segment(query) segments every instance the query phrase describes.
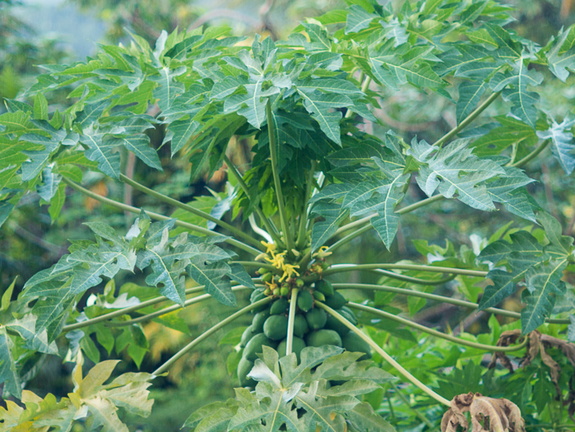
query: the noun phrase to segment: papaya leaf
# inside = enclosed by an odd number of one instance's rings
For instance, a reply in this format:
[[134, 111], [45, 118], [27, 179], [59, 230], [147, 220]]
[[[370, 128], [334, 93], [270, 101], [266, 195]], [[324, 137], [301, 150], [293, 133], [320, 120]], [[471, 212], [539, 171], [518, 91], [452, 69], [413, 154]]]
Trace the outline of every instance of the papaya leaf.
[[437, 191], [447, 198], [455, 197], [466, 204], [476, 209], [489, 211], [495, 209], [492, 199], [489, 195], [485, 182], [496, 177], [505, 175], [504, 169], [493, 161], [476, 157], [467, 146], [468, 140], [458, 140], [443, 148], [439, 149], [424, 142], [414, 142], [409, 152], [415, 159], [423, 164], [419, 169], [416, 179], [419, 186], [430, 197]]
[[555, 158], [559, 161], [562, 168], [568, 175], [572, 173], [575, 168], [575, 143], [572, 131], [573, 125], [575, 125], [575, 119], [568, 118], [564, 119], [561, 123], [557, 123], [553, 120], [550, 128], [544, 131], [538, 131], [536, 135], [543, 139], [550, 139], [552, 144], [552, 151]]
[[6, 331], [6, 327], [2, 326], [0, 328], [0, 382], [4, 383], [3, 396], [6, 397], [12, 395], [18, 398], [20, 398], [22, 394], [22, 384], [12, 352], [13, 347], [13, 343], [8, 335]]
[[554, 45], [547, 54], [547, 59], [550, 71], [564, 83], [570, 74], [569, 70], [575, 70], [575, 27], [571, 25], [568, 29], [562, 30], [558, 34]]

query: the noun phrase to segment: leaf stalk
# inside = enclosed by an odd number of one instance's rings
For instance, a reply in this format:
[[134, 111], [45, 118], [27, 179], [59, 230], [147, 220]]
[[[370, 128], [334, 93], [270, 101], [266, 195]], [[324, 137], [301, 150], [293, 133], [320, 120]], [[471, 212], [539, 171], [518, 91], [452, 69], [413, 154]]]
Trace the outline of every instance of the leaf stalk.
[[181, 349], [151, 374], [155, 376], [162, 374], [168, 370], [172, 365], [189, 351], [194, 348], [203, 341], [225, 326], [243, 315], [272, 301], [272, 297], [267, 297], [245, 307], [234, 313], [210, 328]]
[[502, 347], [504, 346], [489, 345], [465, 340], [430, 328], [399, 316], [371, 307], [353, 302], [349, 302], [348, 305], [351, 308], [374, 314], [387, 319], [393, 320], [400, 323], [437, 337], [453, 342], [457, 344], [487, 351], [496, 352], [509, 352], [516, 351], [525, 348], [529, 340], [525, 337], [523, 342], [517, 345]]
[[415, 377], [394, 359], [369, 337], [336, 311], [323, 303], [316, 301], [316, 305], [332, 315], [367, 343], [394, 368], [410, 382], [437, 401], [445, 405], [450, 406], [450, 401], [435, 392]]
[[278, 207], [278, 212], [286, 246], [288, 250], [292, 250], [295, 247], [292, 234], [288, 224], [284, 198], [278, 170], [277, 139], [277, 130], [271, 106], [271, 102], [269, 100], [266, 106], [266, 116], [268, 128], [268, 134], [270, 155], [272, 172], [276, 194]]
[[[149, 211], [144, 212], [151, 218], [157, 220], [174, 220], [176, 225], [187, 229], [191, 231], [206, 235], [223, 237], [222, 241], [245, 251], [256, 256], [260, 254], [262, 251], [251, 246], [232, 238], [226, 237], [221, 234], [193, 224], [189, 223], [157, 213]], [[65, 177], [62, 179], [67, 185], [80, 192], [98, 201], [109, 205], [124, 211], [140, 214], [142, 209], [122, 203], [95, 193], [81, 186]]]
[[227, 230], [237, 237], [242, 239], [253, 246], [262, 250], [264, 250], [263, 245], [253, 237], [245, 232], [207, 213], [179, 201], [147, 187], [120, 173], [120, 178], [123, 182], [144, 193], [168, 204], [200, 217], [217, 225]]

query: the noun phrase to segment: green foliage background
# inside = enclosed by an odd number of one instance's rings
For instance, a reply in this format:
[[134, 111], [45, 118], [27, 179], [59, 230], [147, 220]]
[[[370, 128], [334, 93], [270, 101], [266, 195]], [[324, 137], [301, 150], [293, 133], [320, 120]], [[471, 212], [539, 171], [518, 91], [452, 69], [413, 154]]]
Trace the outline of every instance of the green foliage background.
[[[373, 338], [386, 345], [403, 366], [414, 371], [419, 379], [433, 382], [438, 392], [447, 398], [460, 392], [475, 391], [521, 401], [520, 406], [527, 415], [569, 421], [564, 409], [536, 396], [554, 394], [550, 380], [534, 378], [546, 374], [545, 365], [535, 362], [514, 375], [496, 378], [481, 373], [482, 351], [461, 351], [450, 344], [418, 336], [390, 320], [378, 319], [365, 328]], [[489, 236], [492, 249], [506, 245], [495, 241], [513, 232], [493, 232], [493, 227], [503, 227], [515, 218], [504, 212], [479, 213], [457, 202], [444, 200], [403, 218], [398, 238], [388, 251], [377, 237], [363, 237], [340, 251], [349, 263], [390, 262], [394, 260], [436, 255], [454, 263], [467, 263], [476, 256], [470, 251], [483, 249]], [[77, 242], [76, 250], [81, 250], [83, 240], [92, 236], [87, 226], [78, 226], [77, 221], [104, 222], [121, 232], [131, 227], [121, 213], [86, 200], [75, 193], [70, 196], [56, 218], [51, 218], [50, 208], [44, 206], [41, 214], [36, 214], [37, 202], [22, 202], [2, 229], [2, 286], [7, 288], [18, 274], [16, 291], [35, 273], [57, 261], [67, 250], [64, 239]], [[211, 401], [222, 400], [233, 396], [234, 377], [228, 372], [226, 358], [239, 338], [238, 330], [228, 336], [229, 345], [222, 346], [213, 338], [194, 355], [181, 360], [174, 372], [152, 391], [156, 401], [152, 416], [143, 422], [135, 418], [129, 424], [149, 430], [177, 430], [191, 412]], [[435, 142], [470, 112], [460, 103], [453, 112], [444, 98], [416, 88], [417, 84], [440, 91], [440, 86], [433, 88], [434, 75], [429, 74], [425, 83], [417, 82], [414, 77], [399, 77], [399, 90], [378, 94], [382, 102], [381, 123], [372, 125], [378, 134], [391, 128], [408, 143], [416, 134], [419, 140]], [[163, 146], [157, 160], [145, 153], [139, 155], [150, 167], [138, 164], [133, 173], [136, 180], [145, 180], [149, 187], [185, 202], [206, 193], [206, 184], [216, 193], [225, 192], [225, 183], [212, 176], [218, 161], [206, 161], [214, 167], [203, 176], [189, 177], [187, 160], [170, 159], [170, 149]], [[571, 166], [572, 150], [567, 149], [563, 157], [529, 162], [542, 168], [536, 182], [527, 186], [530, 195], [559, 221], [565, 235], [573, 236], [575, 198], [572, 177], [563, 174], [562, 169]], [[414, 299], [404, 301], [378, 292], [370, 300], [390, 312], [409, 311], [419, 321], [445, 328], [463, 328], [465, 338], [493, 344], [502, 330], [518, 328], [518, 324], [457, 314], [451, 310], [435, 310]], [[413, 390], [389, 385], [365, 398], [401, 431], [427, 430], [420, 414], [435, 426], [443, 411]], [[179, 1], [163, 13], [141, 3], [136, 22], [128, 1], [118, 11], [106, 3], [104, 11], [113, 25], [109, 36], [118, 40], [126, 36], [118, 30], [125, 24], [145, 39], [153, 42], [164, 28], [169, 30], [203, 16]], [[3, 26], [12, 35], [1, 39], [7, 43], [0, 48], [6, 66], [1, 70], [2, 97], [26, 99], [21, 90], [27, 74], [34, 75], [27, 62], [31, 56], [39, 63], [60, 63], [64, 56], [55, 45], [25, 46], [13, 41], [20, 29]], [[126, 352], [116, 354], [137, 361], [120, 366], [122, 373], [141, 369], [150, 372], [183, 342], [182, 332], [163, 330], [153, 324], [143, 327], [148, 341], [131, 345]], [[537, 2], [538, 7], [520, 1], [513, 12], [519, 20], [513, 26], [519, 33], [544, 45], [551, 34], [530, 34], [534, 22], [546, 22], [536, 29], [550, 28], [555, 34], [571, 17], [559, 18], [559, 2]], [[571, 76], [563, 83], [549, 79], [550, 73], [545, 72], [542, 105], [551, 118], [562, 119], [572, 113]], [[70, 390], [69, 371], [47, 360], [48, 367], [35, 366], [41, 371], [29, 385], [39, 396], [51, 392], [63, 397]], [[197, 335], [230, 313], [226, 306], [208, 308], [196, 307], [182, 318], [185, 325], [175, 319], [171, 326]], [[84, 178], [84, 184], [119, 200], [126, 199], [126, 190], [101, 174]], [[93, 334], [83, 346], [93, 360], [107, 358], [103, 335]], [[168, 207], [132, 190], [128, 200], [157, 213], [169, 213]], [[350, 276], [343, 274], [335, 277], [334, 282], [387, 282], [380, 275]], [[246, 163], [245, 154], [250, 142], [237, 139], [233, 153], [238, 165]], [[151, 148], [160, 148], [167, 131], [160, 127], [149, 132]], [[331, 129], [335, 122], [316, 118], [327, 137], [336, 142], [340, 135]], [[477, 300], [481, 289], [471, 280], [462, 288], [470, 300]], [[567, 121], [556, 124], [550, 123], [540, 129], [563, 133], [572, 125]], [[251, 126], [263, 125], [263, 113], [256, 110], [246, 115]], [[533, 146], [537, 137], [525, 127], [523, 136], [513, 135], [510, 140], [522, 139]], [[487, 115], [505, 112], [505, 102], [497, 101], [487, 110]], [[540, 85], [536, 66], [523, 76], [534, 85]], [[28, 100], [37, 111], [43, 109], [43, 99], [31, 96]], [[351, 88], [345, 96], [352, 99], [357, 110], [362, 103]], [[536, 125], [533, 116], [516, 112], [528, 126]], [[567, 377], [574, 374], [572, 365], [563, 360], [561, 365]], [[558, 330], [549, 326], [544, 330], [563, 338], [565, 327]], [[512, 296], [506, 300], [508, 308], [517, 307], [520, 298]], [[116, 281], [118, 289], [128, 292], [132, 287], [120, 279]], [[222, 102], [238, 85], [226, 88], [222, 85]], [[290, 13], [302, 13], [301, 3], [294, 2]], [[363, 26], [361, 13], [356, 7], [358, 31]], [[405, 404], [380, 403], [386, 399], [409, 401]], [[265, 171], [263, 162], [253, 176], [259, 178]], [[288, 32], [279, 25], [271, 29], [281, 35]], [[167, 133], [180, 134], [174, 121]], [[448, 286], [437, 292], [452, 296], [452, 289]], [[319, 4], [317, 9], [332, 10], [333, 4]], [[416, 157], [422, 163], [426, 148], [422, 147]], [[534, 230], [533, 239], [542, 240], [544, 233]], [[507, 263], [515, 272], [523, 263], [513, 264], [511, 260]], [[535, 384], [528, 391], [523, 387], [527, 379]], [[558, 239], [554, 246], [562, 243], [560, 231], [553, 228]], [[565, 70], [558, 66], [554, 72], [560, 78]], [[310, 20], [304, 27], [311, 33], [314, 23]], [[165, 167], [162, 173], [152, 169], [161, 163]], [[70, 102], [62, 98], [59, 102], [64, 109]], [[342, 109], [336, 102], [322, 100], [327, 104]], [[506, 131], [493, 129], [492, 134], [505, 135]], [[567, 310], [573, 299], [568, 296], [564, 305]], [[519, 215], [533, 220], [528, 210]], [[349, 292], [349, 296], [364, 299], [358, 293]], [[405, 79], [416, 87], [403, 87]], [[382, 75], [375, 78], [385, 81], [389, 76]], [[144, 284], [143, 278], [129, 282]], [[421, 193], [412, 187], [408, 194]], [[494, 167], [486, 166], [483, 171], [488, 173]], [[562, 34], [571, 40], [572, 36], [568, 31]], [[177, 76], [165, 75], [166, 82]], [[504, 126], [507, 119], [496, 117]], [[504, 299], [495, 297], [493, 305]], [[446, 373], [449, 367], [455, 368], [453, 373]], [[464, 90], [459, 87], [460, 102]], [[94, 163], [81, 161], [92, 168]], [[414, 202], [423, 196], [412, 196]], [[415, 271], [410, 276], [422, 276]], [[514, 225], [512, 230], [525, 227]]]

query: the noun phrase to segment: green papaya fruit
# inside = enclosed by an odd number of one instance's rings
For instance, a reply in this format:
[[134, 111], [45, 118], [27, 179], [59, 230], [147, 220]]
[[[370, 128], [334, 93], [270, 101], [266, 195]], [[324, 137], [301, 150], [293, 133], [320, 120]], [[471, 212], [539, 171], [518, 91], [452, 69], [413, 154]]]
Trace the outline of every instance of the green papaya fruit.
[[289, 302], [287, 298], [283, 298], [283, 297], [278, 299], [273, 302], [270, 308], [270, 314], [274, 315], [275, 314], [282, 314], [286, 312], [289, 306]]
[[257, 354], [262, 353], [262, 346], [268, 346], [272, 348], [276, 348], [276, 343], [270, 339], [263, 333], [259, 333], [252, 337], [246, 345], [244, 349], [243, 356], [247, 359], [253, 361], [257, 358]]
[[358, 324], [358, 320], [355, 314], [349, 307], [345, 306], [344, 306], [339, 310], [340, 314], [353, 324], [356, 325]]
[[263, 327], [263, 331], [266, 337], [272, 340], [280, 340], [286, 337], [287, 330], [288, 324], [288, 320], [287, 316], [283, 315], [271, 315], [265, 320]]
[[347, 300], [338, 292], [334, 292], [334, 294], [329, 296], [326, 296], [325, 304], [334, 309], [339, 309], [343, 307], [347, 302]]
[[[330, 329], [335, 331], [342, 336], [348, 332], [349, 332], [349, 328], [342, 323], [336, 318], [332, 315], [328, 314], [325, 326], [326, 329]], [[337, 313], [338, 311], [341, 315], [341, 310], [336, 310]]]
[[251, 338], [259, 332], [254, 332], [253, 328], [251, 325], [246, 328], [242, 334], [240, 342], [240, 347], [245, 347]]
[[252, 326], [251, 324], [252, 330], [256, 333], [261, 333], [263, 330], [263, 325], [265, 321], [270, 315], [268, 310], [264, 310], [266, 311], [262, 311], [255, 314], [252, 320]]
[[[296, 353], [295, 354], [299, 362], [300, 357], [300, 353], [302, 349], [306, 347], [304, 340], [298, 337], [294, 337], [292, 344], [292, 352]], [[279, 343], [277, 350], [280, 357], [284, 357], [286, 354], [286, 348], [287, 340], [285, 339]]]
[[332, 285], [329, 281], [322, 279], [315, 281], [315, 289], [325, 295], [325, 296], [329, 296], [334, 294], [334, 289]]
[[253, 379], [246, 377], [253, 367], [253, 362], [242, 356], [238, 365], [237, 370], [240, 386], [245, 387], [254, 387], [257, 383]]
[[347, 350], [351, 352], [361, 352], [366, 353], [357, 360], [363, 360], [371, 358], [371, 349], [368, 343], [355, 333], [351, 331], [342, 337], [343, 347]]
[[313, 305], [314, 299], [312, 295], [309, 291], [305, 290], [303, 290], [298, 294], [297, 301], [297, 305], [301, 310], [305, 312], [309, 311], [312, 307]]
[[340, 336], [336, 331], [327, 329], [321, 329], [312, 332], [308, 334], [306, 338], [306, 342], [307, 346], [311, 346], [318, 347], [326, 345], [331, 345], [342, 346], [342, 340]]
[[294, 323], [294, 335], [301, 338], [302, 337], [309, 331], [309, 326], [304, 315], [300, 314], [296, 314], [295, 316]]
[[[250, 299], [250, 303], [254, 303], [258, 301], [267, 297], [264, 293], [264, 289], [255, 289], [251, 294]], [[254, 309], [254, 313], [256, 313], [260, 311], [266, 310], [269, 306], [268, 304], [265, 304], [256, 309]]]
[[314, 298], [322, 302], [325, 301], [326, 298], [324, 294], [318, 291], [314, 291], [313, 294]]
[[322, 309], [318, 308], [315, 308], [306, 313], [306, 320], [310, 329], [315, 330], [322, 329], [325, 325], [327, 318], [326, 312]]

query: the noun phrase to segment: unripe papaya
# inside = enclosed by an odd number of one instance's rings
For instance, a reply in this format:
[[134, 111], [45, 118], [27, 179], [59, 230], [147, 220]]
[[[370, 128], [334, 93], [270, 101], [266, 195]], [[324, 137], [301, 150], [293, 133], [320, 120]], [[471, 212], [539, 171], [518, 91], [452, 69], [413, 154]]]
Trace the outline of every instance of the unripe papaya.
[[347, 302], [347, 300], [338, 292], [334, 292], [334, 294], [330, 296], [326, 296], [325, 304], [334, 309], [339, 309], [343, 307]]
[[[304, 340], [298, 337], [294, 337], [292, 345], [292, 352], [296, 353], [295, 354], [299, 362], [300, 357], [300, 353], [302, 349], [306, 347]], [[278, 346], [277, 351], [280, 357], [284, 357], [286, 355], [286, 351], [287, 339], [283, 339]]]
[[294, 326], [294, 335], [301, 338], [302, 337], [309, 331], [309, 327], [307, 322], [305, 316], [301, 314], [297, 314], [295, 315]]
[[306, 313], [306, 320], [310, 329], [315, 330], [322, 329], [325, 325], [327, 318], [326, 312], [323, 309], [315, 308]]
[[275, 314], [282, 314], [286, 312], [289, 306], [289, 301], [285, 298], [280, 298], [275, 301], [272, 304], [270, 308], [270, 314], [274, 315]]
[[242, 334], [240, 342], [240, 347], [245, 347], [252, 337], [256, 335], [259, 332], [254, 332], [253, 328], [251, 325], [246, 328]]
[[254, 387], [257, 383], [253, 379], [246, 377], [253, 367], [254, 362], [249, 360], [244, 357], [242, 357], [239, 362], [237, 370], [240, 386], [245, 387]]
[[255, 314], [252, 320], [252, 326], [251, 324], [252, 330], [256, 333], [261, 333], [263, 330], [263, 325], [265, 321], [269, 316], [270, 315], [268, 310], [264, 310], [266, 311], [257, 312], [259, 313]]
[[[332, 315], [328, 314], [325, 326], [326, 329], [330, 329], [335, 331], [342, 336], [349, 332], [349, 328], [342, 323], [336, 318]], [[336, 310], [337, 313], [338, 311], [341, 315], [341, 310]]]
[[[260, 288], [254, 290], [251, 295], [250, 298], [250, 303], [254, 303], [258, 301], [267, 297], [267, 296], [268, 295], [264, 294], [264, 289]], [[255, 313], [265, 310], [269, 308], [269, 304], [265, 304], [252, 311]]]
[[301, 310], [305, 312], [309, 311], [312, 307], [313, 305], [314, 299], [312, 295], [309, 291], [305, 290], [303, 290], [298, 294], [297, 301], [297, 305]]
[[368, 343], [355, 333], [350, 330], [342, 339], [343, 347], [347, 350], [351, 352], [362, 352], [366, 354], [357, 360], [365, 360], [371, 358], [371, 349]]
[[326, 296], [329, 296], [334, 294], [334, 289], [331, 283], [328, 281], [324, 279], [320, 279], [315, 282], [315, 289], [320, 292]]
[[288, 324], [288, 318], [284, 315], [270, 315], [266, 320], [263, 326], [263, 332], [269, 339], [274, 340], [280, 340], [286, 337], [287, 330]]
[[322, 302], [325, 301], [326, 298], [324, 294], [318, 291], [314, 291], [313, 294], [314, 298]]
[[244, 349], [243, 356], [247, 359], [253, 361], [257, 358], [257, 354], [262, 353], [262, 346], [268, 346], [272, 348], [276, 348], [276, 343], [268, 338], [263, 333], [259, 333], [252, 337]]
[[345, 306], [340, 309], [340, 314], [353, 324], [356, 325], [358, 324], [358, 320], [355, 314], [349, 307]]
[[288, 295], [290, 291], [290, 287], [288, 286], [282, 286], [280, 289], [280, 295], [282, 296], [286, 296]]
[[338, 333], [333, 330], [325, 329], [321, 329], [313, 332], [309, 333], [306, 339], [307, 346], [311, 346], [318, 347], [326, 345], [331, 345], [342, 346], [342, 340]]

